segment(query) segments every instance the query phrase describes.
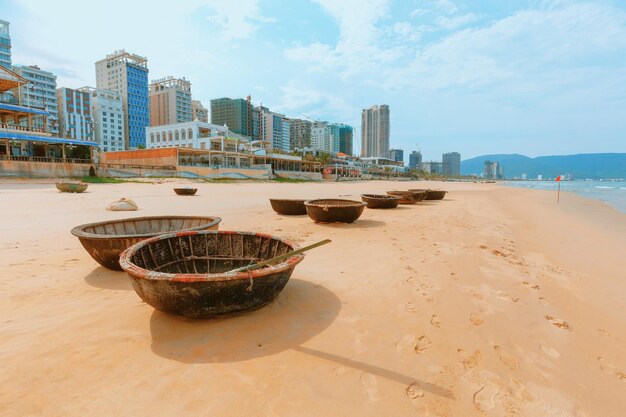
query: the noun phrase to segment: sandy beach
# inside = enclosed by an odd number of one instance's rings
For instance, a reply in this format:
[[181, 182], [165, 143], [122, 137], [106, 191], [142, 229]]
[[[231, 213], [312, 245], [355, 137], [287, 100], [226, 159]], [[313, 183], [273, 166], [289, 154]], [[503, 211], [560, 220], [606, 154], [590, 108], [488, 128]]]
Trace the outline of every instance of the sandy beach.
[[[601, 203], [563, 192], [558, 206], [553, 192], [507, 188], [495, 184], [400, 182], [351, 182], [302, 184], [258, 183], [200, 183], [197, 197], [176, 197], [171, 188], [182, 181], [168, 180], [163, 183], [91, 184], [85, 194], [58, 193], [51, 181], [0, 182], [0, 316], [0, 415], [5, 416], [452, 416], [623, 417], [626, 404], [626, 215]], [[260, 310], [219, 319], [192, 321], [156, 311], [137, 297], [125, 273], [107, 270], [93, 261], [69, 230], [79, 224], [110, 219], [164, 214], [215, 215], [224, 218], [219, 229], [267, 232], [305, 244], [328, 238], [334, 241], [309, 253], [278, 297]], [[314, 224], [307, 216], [279, 216], [271, 210], [267, 197], [301, 198], [336, 197], [359, 199], [359, 194], [420, 187], [449, 189], [447, 199], [388, 210], [367, 210], [355, 224]], [[105, 211], [105, 205], [121, 197], [133, 198], [142, 210], [131, 213]]]

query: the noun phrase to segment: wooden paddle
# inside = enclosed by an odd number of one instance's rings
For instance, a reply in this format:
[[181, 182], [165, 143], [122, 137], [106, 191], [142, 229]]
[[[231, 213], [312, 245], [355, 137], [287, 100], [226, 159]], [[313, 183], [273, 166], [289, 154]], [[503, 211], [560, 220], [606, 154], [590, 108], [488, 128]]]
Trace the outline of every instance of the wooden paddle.
[[239, 268], [226, 272], [227, 273], [239, 272], [255, 270], [267, 265], [280, 262], [293, 256], [315, 248], [331, 242], [330, 238], [316, 243], [272, 258]]

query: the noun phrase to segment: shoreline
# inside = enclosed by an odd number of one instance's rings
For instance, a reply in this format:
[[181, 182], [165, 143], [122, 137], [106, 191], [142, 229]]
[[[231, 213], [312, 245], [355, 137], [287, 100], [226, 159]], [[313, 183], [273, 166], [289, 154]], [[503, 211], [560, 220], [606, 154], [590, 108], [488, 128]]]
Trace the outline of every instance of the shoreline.
[[[558, 207], [551, 193], [494, 184], [443, 182], [375, 181], [319, 183], [193, 183], [200, 189], [197, 197], [176, 197], [170, 187], [190, 182], [90, 184], [87, 194], [60, 194], [53, 188], [22, 188], [0, 181], [0, 215], [13, 220], [0, 225], [0, 256], [6, 277], [0, 282], [2, 318], [0, 354], [6, 369], [0, 379], [6, 415], [222, 415], [331, 416], [432, 415], [436, 416], [487, 415], [618, 417], [626, 405], [622, 392], [626, 379], [623, 330], [626, 326], [626, 262], [621, 256], [626, 243], [626, 215], [599, 201], [563, 192]], [[99, 267], [68, 231], [75, 225], [99, 220], [159, 214], [201, 214], [222, 216], [221, 230], [264, 231], [304, 244], [330, 237], [334, 242], [309, 253], [295, 271], [288, 285], [271, 304], [253, 312], [216, 320], [191, 321], [156, 312], [137, 297], [124, 274]], [[353, 225], [315, 224], [306, 216], [279, 216], [270, 209], [268, 197], [299, 198], [335, 197], [357, 199], [361, 193], [427, 186], [451, 190], [445, 200], [388, 210], [366, 210]], [[142, 209], [135, 213], [106, 212], [104, 206], [119, 197], [133, 198]]]

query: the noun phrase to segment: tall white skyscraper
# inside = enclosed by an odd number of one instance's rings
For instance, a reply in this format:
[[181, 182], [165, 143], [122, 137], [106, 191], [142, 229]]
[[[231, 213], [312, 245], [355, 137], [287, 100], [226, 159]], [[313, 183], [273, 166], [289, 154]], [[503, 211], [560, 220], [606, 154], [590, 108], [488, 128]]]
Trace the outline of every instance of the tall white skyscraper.
[[388, 105], [375, 105], [367, 109], [363, 109], [362, 114], [362, 128], [361, 132], [362, 138], [361, 157], [382, 157], [387, 158], [390, 144], [390, 111]]

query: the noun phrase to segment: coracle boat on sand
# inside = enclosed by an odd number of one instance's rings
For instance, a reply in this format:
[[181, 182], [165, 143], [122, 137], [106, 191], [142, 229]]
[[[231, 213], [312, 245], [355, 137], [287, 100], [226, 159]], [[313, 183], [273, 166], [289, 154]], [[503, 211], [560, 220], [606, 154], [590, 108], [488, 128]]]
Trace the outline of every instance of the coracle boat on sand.
[[343, 199], [317, 199], [304, 202], [306, 207], [307, 213], [312, 220], [316, 222], [329, 223], [336, 222], [351, 223], [357, 220], [361, 215], [366, 204], [362, 202]]
[[428, 200], [442, 200], [445, 196], [447, 193], [447, 191], [439, 190], [428, 190], [428, 191], [427, 195], [425, 199]]
[[427, 196], [429, 190], [423, 189], [409, 189], [410, 192], [414, 193], [414, 201], [417, 202], [423, 201]]
[[274, 236], [256, 233], [223, 231], [195, 231], [164, 235], [146, 240], [132, 246], [122, 253], [120, 260], [121, 267], [128, 273], [134, 289], [141, 299], [156, 309], [168, 313], [194, 318], [203, 318], [258, 308], [270, 302], [286, 285], [296, 265], [303, 260], [305, 254], [296, 254], [280, 263], [249, 271], [232, 271], [239, 268], [291, 252], [297, 248], [294, 244]]
[[184, 187], [180, 187], [182, 188], [173, 188], [174, 192], [178, 195], [187, 196], [191, 196], [195, 195], [198, 189], [196, 188]]
[[190, 230], [217, 230], [222, 218], [211, 216], [155, 216], [149, 217], [128, 218], [95, 223], [83, 224], [72, 229], [71, 233], [78, 238], [85, 249], [100, 265], [113, 270], [122, 270], [119, 264], [120, 254], [129, 247], [143, 240], [162, 234]]
[[287, 215], [303, 215], [307, 214], [306, 207], [304, 203], [307, 200], [301, 199], [270, 199], [270, 203], [274, 211], [280, 214]]
[[83, 193], [88, 187], [89, 184], [75, 181], [63, 181], [61, 182], [56, 182], [55, 185], [58, 190], [62, 192], [75, 193]]
[[400, 204], [414, 204], [415, 202], [414, 196], [414, 192], [408, 191], [397, 191], [393, 190], [395, 191], [387, 191], [387, 194], [391, 196], [395, 196], [400, 198], [399, 203]]
[[396, 208], [398, 205], [401, 198], [397, 196], [388, 195], [372, 194], [361, 194], [362, 201], [366, 203], [368, 208], [373, 209], [383, 209]]

